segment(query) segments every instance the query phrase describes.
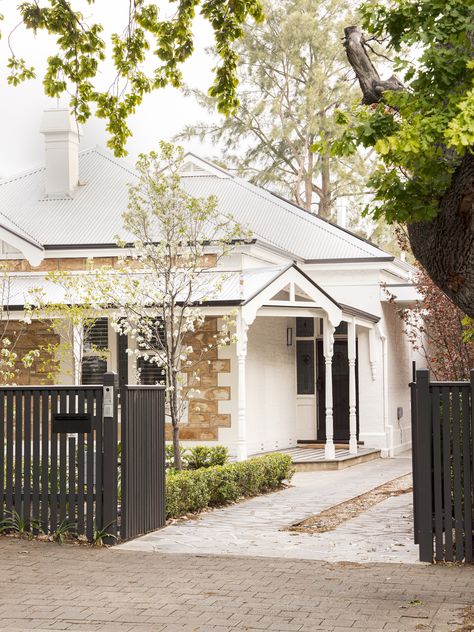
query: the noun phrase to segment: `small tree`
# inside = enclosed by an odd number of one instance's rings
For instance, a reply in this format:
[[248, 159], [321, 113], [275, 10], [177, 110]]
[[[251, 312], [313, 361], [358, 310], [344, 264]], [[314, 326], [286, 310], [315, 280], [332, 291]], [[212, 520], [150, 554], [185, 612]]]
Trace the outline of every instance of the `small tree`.
[[[180, 176], [183, 159], [183, 150], [162, 142], [159, 154], [142, 155], [137, 163], [138, 181], [130, 190], [128, 211], [124, 214], [124, 227], [133, 246], [121, 259], [115, 269], [107, 271], [101, 270], [89, 278], [89, 299], [93, 304], [114, 305], [113, 321], [117, 331], [135, 339], [138, 348], [127, 351], [161, 367], [166, 386], [168, 411], [172, 425], [175, 468], [182, 469], [179, 445], [179, 429], [188, 399], [197, 393], [190, 385], [199, 382], [199, 369], [211, 350], [230, 343], [232, 339], [232, 313], [221, 316], [221, 328], [210, 340], [205, 328], [205, 314], [202, 308], [204, 304], [218, 294], [227, 275], [213, 270], [221, 258], [229, 254], [246, 235], [240, 226], [229, 217], [219, 214], [216, 197], [195, 198], [184, 190]], [[205, 343], [197, 350], [191, 342], [198, 336], [205, 337]]]
[[416, 287], [423, 299], [416, 303], [414, 308], [399, 310], [400, 315], [405, 325], [405, 331], [413, 348], [423, 355], [429, 368], [437, 380], [460, 380], [469, 379], [470, 368], [474, 368], [474, 340], [469, 337], [468, 322], [461, 310], [449, 300], [446, 296], [433, 282], [424, 270], [420, 270], [416, 279]]
[[28, 316], [22, 319], [11, 319], [10, 303], [12, 288], [12, 279], [6, 267], [0, 266], [0, 383], [5, 384], [10, 384], [14, 383], [20, 372], [21, 366], [29, 369], [40, 355], [40, 349], [39, 347], [25, 351], [21, 350], [21, 340], [27, 329], [29, 324]]

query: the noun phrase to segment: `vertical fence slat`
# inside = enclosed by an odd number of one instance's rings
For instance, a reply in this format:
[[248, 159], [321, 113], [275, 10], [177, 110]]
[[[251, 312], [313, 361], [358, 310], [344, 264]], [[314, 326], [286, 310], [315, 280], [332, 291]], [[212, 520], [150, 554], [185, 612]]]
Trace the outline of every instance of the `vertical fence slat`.
[[441, 441], [440, 416], [440, 392], [438, 387], [432, 387], [432, 394], [433, 437], [433, 481], [434, 503], [435, 541], [435, 557], [436, 561], [442, 561], [444, 558], [443, 533], [443, 499], [442, 476]]
[[[84, 467], [85, 461], [85, 444], [84, 433], [79, 433], [78, 437], [77, 452], [77, 531], [79, 535], [83, 535], [85, 530], [84, 509], [85, 496], [84, 492], [85, 488], [85, 471]], [[85, 399], [83, 391], [78, 391], [77, 395], [78, 409], [77, 407], [78, 413], [85, 413]]]
[[23, 449], [23, 426], [22, 395], [21, 391], [15, 390], [14, 407], [15, 442], [15, 479], [14, 502], [14, 509], [20, 517], [22, 514], [22, 502], [23, 480], [22, 474], [23, 458], [22, 447]]
[[4, 519], [5, 489], [6, 480], [5, 479], [5, 430], [4, 401], [4, 394], [2, 390], [0, 393], [0, 491], [1, 495], [0, 500], [0, 521]]
[[33, 445], [32, 490], [32, 517], [34, 521], [39, 523], [40, 519], [40, 434], [40, 391], [33, 391], [33, 411], [32, 415], [33, 419]]
[[95, 508], [96, 530], [102, 530], [106, 525], [103, 524], [103, 510], [102, 506], [103, 500], [102, 495], [103, 473], [103, 421], [102, 414], [103, 406], [102, 402], [103, 398], [102, 388], [96, 391], [96, 403], [94, 416], [96, 429], [95, 436]]
[[50, 419], [49, 424], [51, 429], [50, 438], [50, 498], [50, 531], [54, 532], [58, 525], [58, 434], [52, 432], [52, 421], [54, 414], [58, 412], [58, 390], [51, 390], [50, 403]]
[[453, 561], [453, 535], [452, 531], [453, 523], [452, 492], [451, 462], [452, 458], [451, 439], [451, 393], [449, 387], [442, 387], [443, 414], [442, 438], [443, 460], [443, 477], [444, 499], [444, 521], [445, 543], [445, 561]]
[[86, 535], [88, 540], [92, 540], [93, 536], [94, 524], [94, 454], [94, 413], [95, 391], [91, 390], [88, 390], [86, 395], [87, 411], [91, 417], [92, 427], [91, 432], [87, 433], [87, 441], [86, 464], [87, 469], [86, 480], [87, 485], [86, 500]]
[[68, 522], [71, 527], [73, 526], [77, 532], [76, 523], [76, 466], [75, 462], [76, 458], [76, 441], [74, 435], [68, 439], [68, 488]]
[[455, 553], [456, 561], [462, 561], [464, 558], [464, 540], [462, 510], [462, 486], [461, 477], [462, 473], [461, 454], [461, 436], [460, 413], [460, 393], [458, 387], [452, 387], [452, 447], [453, 453], [452, 462], [453, 474], [452, 472], [453, 488], [454, 522], [455, 534]]
[[50, 427], [49, 420], [49, 392], [45, 391], [41, 393], [41, 522], [42, 530], [47, 534], [49, 530], [49, 486], [48, 482], [49, 446]]
[[13, 413], [13, 391], [7, 391], [6, 414], [6, 464], [6, 495], [5, 508], [7, 512], [11, 512], [13, 508], [13, 486], [14, 482], [13, 475], [13, 467], [14, 463], [13, 458], [13, 430], [14, 426]]
[[31, 434], [31, 392], [25, 390], [23, 395], [24, 413], [24, 494], [24, 503], [23, 514], [28, 526], [31, 521], [31, 485], [32, 479], [31, 456], [31, 443], [32, 439]]
[[[65, 523], [67, 518], [66, 513], [67, 481], [67, 437], [66, 433], [62, 432], [59, 435], [59, 524]], [[69, 397], [69, 392], [62, 390], [59, 397], [59, 413], [67, 413], [67, 405]]]
[[472, 501], [473, 483], [471, 473], [471, 428], [469, 406], [469, 387], [462, 389], [461, 394], [462, 398], [461, 402], [462, 436], [463, 470], [464, 511], [464, 522], [465, 554], [465, 562], [473, 562], [473, 538], [471, 535], [473, 531]]

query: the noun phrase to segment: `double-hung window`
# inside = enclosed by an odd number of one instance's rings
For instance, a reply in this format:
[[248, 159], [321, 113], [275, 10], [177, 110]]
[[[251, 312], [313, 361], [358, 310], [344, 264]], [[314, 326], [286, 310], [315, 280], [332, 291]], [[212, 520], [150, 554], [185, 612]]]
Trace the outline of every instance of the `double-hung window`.
[[105, 356], [108, 349], [108, 318], [99, 318], [92, 323], [94, 324], [85, 326], [82, 363], [82, 384], [101, 384], [103, 381], [103, 376], [107, 369], [107, 360]]
[[138, 383], [144, 385], [162, 385], [166, 384], [166, 375], [165, 368], [161, 366], [156, 360], [157, 353], [165, 339], [165, 332], [161, 319], [155, 319], [148, 328], [147, 326], [148, 340], [138, 343], [138, 348], [143, 355], [137, 356], [137, 363]]

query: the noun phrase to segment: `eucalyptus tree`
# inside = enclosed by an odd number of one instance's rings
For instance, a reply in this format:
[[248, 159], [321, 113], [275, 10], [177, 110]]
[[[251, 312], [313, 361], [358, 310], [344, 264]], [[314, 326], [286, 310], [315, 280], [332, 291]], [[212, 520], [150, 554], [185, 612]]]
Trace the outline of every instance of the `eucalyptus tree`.
[[[189, 126], [178, 136], [179, 140], [193, 137], [208, 138], [224, 147], [224, 163], [258, 184], [272, 187], [300, 205], [325, 217], [332, 216], [337, 198], [351, 196], [351, 203], [357, 202], [357, 194], [364, 195], [369, 156], [336, 157], [331, 155], [330, 147], [337, 131], [335, 112], [343, 105], [349, 106], [357, 97], [357, 89], [349, 79], [350, 68], [340, 43], [344, 27], [352, 18], [352, 2], [348, 0], [266, 0], [264, 4], [265, 20], [262, 24], [245, 26], [243, 36], [235, 45], [238, 61], [239, 86], [237, 92], [240, 106], [227, 117], [210, 124], [203, 123]], [[194, 91], [199, 102], [210, 111], [215, 110], [215, 99], [205, 93]]]

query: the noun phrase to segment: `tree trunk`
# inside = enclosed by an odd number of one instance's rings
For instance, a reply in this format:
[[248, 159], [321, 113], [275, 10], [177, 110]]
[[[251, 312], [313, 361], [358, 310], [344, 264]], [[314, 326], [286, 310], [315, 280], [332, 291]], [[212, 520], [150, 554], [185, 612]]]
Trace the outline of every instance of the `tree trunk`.
[[173, 421], [172, 424], [173, 449], [174, 463], [174, 468], [177, 470], [182, 470], [182, 463], [180, 447], [179, 436], [179, 425]]
[[176, 377], [176, 373], [173, 372], [171, 382], [173, 388], [172, 389], [170, 395], [170, 413], [172, 425], [173, 450], [174, 460], [174, 466], [176, 470], [182, 470], [182, 462], [179, 438], [179, 422], [177, 394], [177, 388], [178, 386]]
[[[438, 214], [434, 220], [408, 224], [408, 234], [413, 253], [423, 266], [434, 283], [467, 315], [474, 317], [474, 156], [467, 154], [453, 176], [450, 186], [440, 201]], [[367, 105], [381, 102], [385, 90], [400, 90], [404, 87], [395, 76], [385, 81], [381, 79], [367, 52], [363, 36], [359, 27], [352, 26], [345, 29], [345, 45], [348, 59], [357, 76], [363, 95], [363, 103]]]
[[322, 194], [320, 197], [318, 212], [320, 216], [326, 219], [331, 219], [332, 203], [330, 172], [330, 166], [328, 154], [324, 154], [320, 156], [321, 166], [321, 186]]
[[467, 154], [453, 176], [450, 187], [440, 201], [438, 215], [432, 220], [408, 224], [408, 235], [414, 255], [423, 266], [436, 285], [467, 315], [474, 317], [474, 156]]

